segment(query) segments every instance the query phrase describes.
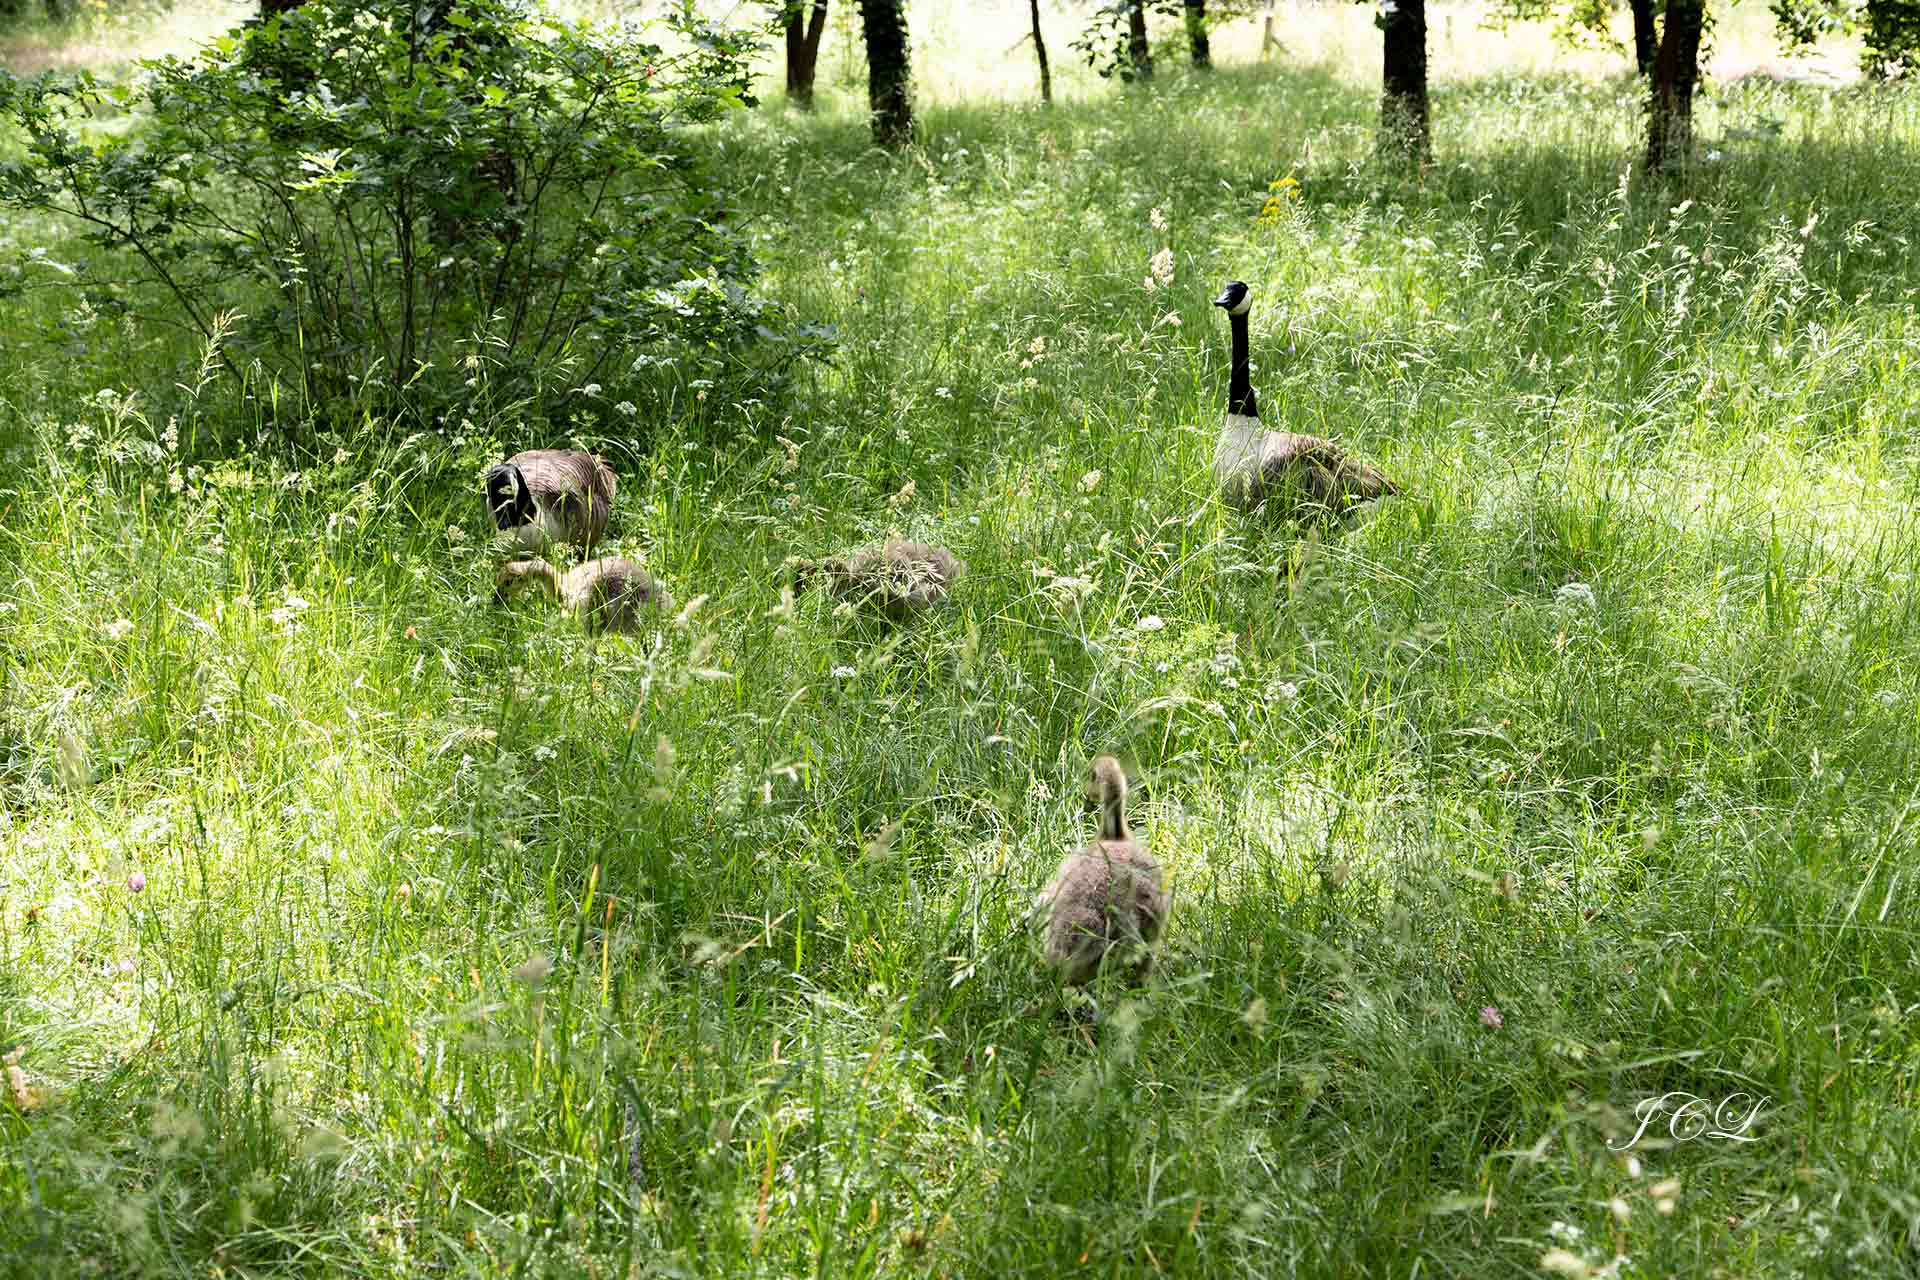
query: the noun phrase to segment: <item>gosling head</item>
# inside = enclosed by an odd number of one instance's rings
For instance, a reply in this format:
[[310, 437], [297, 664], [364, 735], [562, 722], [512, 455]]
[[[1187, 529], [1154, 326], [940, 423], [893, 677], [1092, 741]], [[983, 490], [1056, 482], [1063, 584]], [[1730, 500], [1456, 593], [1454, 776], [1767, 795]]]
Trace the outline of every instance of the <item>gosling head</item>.
[[1249, 313], [1251, 302], [1250, 287], [1244, 281], [1234, 280], [1228, 282], [1219, 296], [1213, 300], [1213, 305], [1224, 308], [1230, 316], [1240, 316]]

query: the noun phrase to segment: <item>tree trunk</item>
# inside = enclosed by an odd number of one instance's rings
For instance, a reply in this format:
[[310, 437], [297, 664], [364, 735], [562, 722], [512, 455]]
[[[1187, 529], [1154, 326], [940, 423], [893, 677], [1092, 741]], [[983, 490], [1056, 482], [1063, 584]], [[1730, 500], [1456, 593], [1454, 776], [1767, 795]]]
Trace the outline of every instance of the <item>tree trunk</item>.
[[1381, 149], [1395, 153], [1417, 164], [1424, 161], [1428, 151], [1430, 137], [1427, 69], [1425, 0], [1391, 0], [1383, 31], [1383, 90], [1381, 114]]
[[1281, 43], [1274, 33], [1274, 0], [1265, 0], [1260, 56], [1263, 61], [1267, 59], [1271, 50], [1282, 47]]
[[819, 50], [826, 23], [828, 0], [813, 0], [809, 15], [800, 0], [793, 0], [787, 10], [785, 29], [786, 64], [786, 90], [789, 103], [803, 111], [812, 111], [814, 107], [816, 70]]
[[1630, 0], [1633, 23], [1634, 49], [1636, 68], [1641, 77], [1650, 77], [1655, 63], [1657, 36], [1653, 4], [1655, 0]]
[[1197, 69], [1212, 70], [1210, 43], [1207, 28], [1206, 0], [1183, 0], [1185, 24], [1190, 43], [1192, 66]]
[[1130, 0], [1128, 7], [1128, 24], [1127, 51], [1132, 80], [1152, 80], [1154, 72], [1152, 57], [1147, 34], [1145, 7], [1145, 0]]
[[1704, 0], [1669, 0], [1654, 70], [1649, 109], [1649, 127], [1645, 169], [1651, 174], [1670, 174], [1684, 166], [1691, 154], [1691, 113], [1694, 89], [1698, 78], [1698, 60], [1704, 20]]
[[1041, 97], [1044, 104], [1050, 105], [1052, 100], [1050, 70], [1047, 51], [1044, 42], [1041, 25], [1039, 0], [1030, 0], [1031, 33], [1036, 52], [1039, 70]]
[[872, 132], [876, 144], [889, 149], [904, 146], [911, 140], [913, 126], [910, 93], [910, 67], [907, 26], [904, 11], [905, 0], [860, 0], [860, 9], [869, 67], [869, 92]]

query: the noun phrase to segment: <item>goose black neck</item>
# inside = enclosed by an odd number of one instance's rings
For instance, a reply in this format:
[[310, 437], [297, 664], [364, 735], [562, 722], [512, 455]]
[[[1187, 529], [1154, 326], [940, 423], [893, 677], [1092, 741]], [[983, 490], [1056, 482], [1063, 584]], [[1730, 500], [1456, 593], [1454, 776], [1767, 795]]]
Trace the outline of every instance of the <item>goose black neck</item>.
[[1256, 398], [1250, 382], [1250, 364], [1247, 314], [1229, 315], [1231, 335], [1231, 369], [1227, 412], [1251, 418], [1259, 417]]

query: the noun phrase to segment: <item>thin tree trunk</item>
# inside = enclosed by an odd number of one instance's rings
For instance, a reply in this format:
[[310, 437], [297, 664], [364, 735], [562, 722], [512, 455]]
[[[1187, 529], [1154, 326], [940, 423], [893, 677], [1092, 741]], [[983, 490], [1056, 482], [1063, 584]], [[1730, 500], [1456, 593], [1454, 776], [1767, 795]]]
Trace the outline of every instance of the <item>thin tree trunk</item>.
[[907, 26], [904, 11], [905, 0], [859, 0], [869, 67], [869, 92], [872, 133], [876, 144], [889, 149], [906, 145], [911, 139], [913, 125], [910, 92], [910, 67]]
[[1388, 11], [1383, 34], [1383, 90], [1380, 127], [1382, 149], [1402, 156], [1417, 164], [1424, 161], [1429, 149], [1430, 134], [1427, 69], [1425, 0], [1397, 0]]
[[1268, 57], [1271, 50], [1282, 47], [1281, 43], [1274, 33], [1275, 20], [1274, 15], [1275, 0], [1265, 0], [1260, 56], [1263, 61]]
[[1206, 0], [1183, 0], [1185, 24], [1190, 43], [1192, 66], [1197, 69], [1212, 70], [1210, 43], [1207, 28]]
[[1030, 0], [1031, 33], [1036, 52], [1039, 70], [1041, 97], [1044, 104], [1051, 105], [1052, 99], [1050, 71], [1048, 56], [1042, 33], [1039, 0]]
[[1698, 59], [1704, 20], [1704, 0], [1669, 0], [1656, 62], [1650, 96], [1649, 127], [1645, 169], [1651, 174], [1670, 174], [1684, 166], [1691, 154], [1691, 115], [1693, 95], [1698, 76]]
[[828, 0], [813, 0], [809, 14], [801, 0], [795, 0], [788, 8], [785, 29], [786, 64], [786, 90], [789, 103], [803, 111], [814, 110], [816, 73], [819, 50], [826, 23]]
[[1653, 0], [1630, 0], [1633, 24], [1635, 62], [1638, 74], [1644, 78], [1652, 75], [1656, 53], [1657, 36], [1653, 6]]
[[1146, 25], [1145, 0], [1130, 0], [1128, 8], [1128, 30], [1127, 45], [1128, 59], [1133, 79], [1145, 81], [1153, 78], [1154, 70]]

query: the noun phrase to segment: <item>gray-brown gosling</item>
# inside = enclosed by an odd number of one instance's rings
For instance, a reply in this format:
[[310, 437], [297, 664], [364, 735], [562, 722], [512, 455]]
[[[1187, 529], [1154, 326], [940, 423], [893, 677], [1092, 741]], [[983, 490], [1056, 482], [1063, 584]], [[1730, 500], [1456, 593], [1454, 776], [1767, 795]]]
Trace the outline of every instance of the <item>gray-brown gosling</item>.
[[824, 580], [827, 591], [837, 599], [859, 607], [873, 609], [899, 622], [944, 601], [966, 570], [964, 562], [942, 547], [890, 538], [882, 546], [866, 548], [845, 556], [815, 561], [789, 557], [785, 565], [793, 571], [795, 594], [805, 591], [814, 579]]
[[671, 599], [641, 566], [621, 557], [607, 557], [583, 563], [563, 573], [542, 559], [527, 559], [506, 564], [498, 573], [495, 598], [503, 603], [529, 586], [539, 584], [548, 588], [577, 617], [589, 635], [608, 631], [631, 632], [639, 630], [645, 611], [671, 609]]
[[493, 522], [515, 550], [537, 554], [555, 543], [573, 544], [589, 551], [604, 535], [617, 488], [615, 475], [603, 459], [581, 450], [538, 449], [521, 452], [488, 469], [485, 475], [486, 503]]
[[1293, 514], [1349, 515], [1358, 504], [1398, 492], [1397, 487], [1374, 466], [1351, 457], [1331, 440], [1299, 433], [1265, 430], [1250, 379], [1248, 318], [1252, 300], [1248, 284], [1231, 280], [1213, 303], [1227, 311], [1231, 334], [1231, 367], [1227, 405], [1214, 459], [1214, 482], [1228, 502], [1247, 511], [1266, 503]]
[[1169, 911], [1159, 863], [1133, 838], [1125, 812], [1127, 785], [1120, 764], [1110, 755], [1095, 760], [1092, 772], [1102, 808], [1098, 840], [1069, 854], [1035, 903], [1044, 916], [1044, 946], [1047, 962], [1066, 986], [1085, 986], [1115, 951], [1128, 963], [1131, 978], [1143, 977], [1152, 963], [1149, 948], [1160, 935]]

